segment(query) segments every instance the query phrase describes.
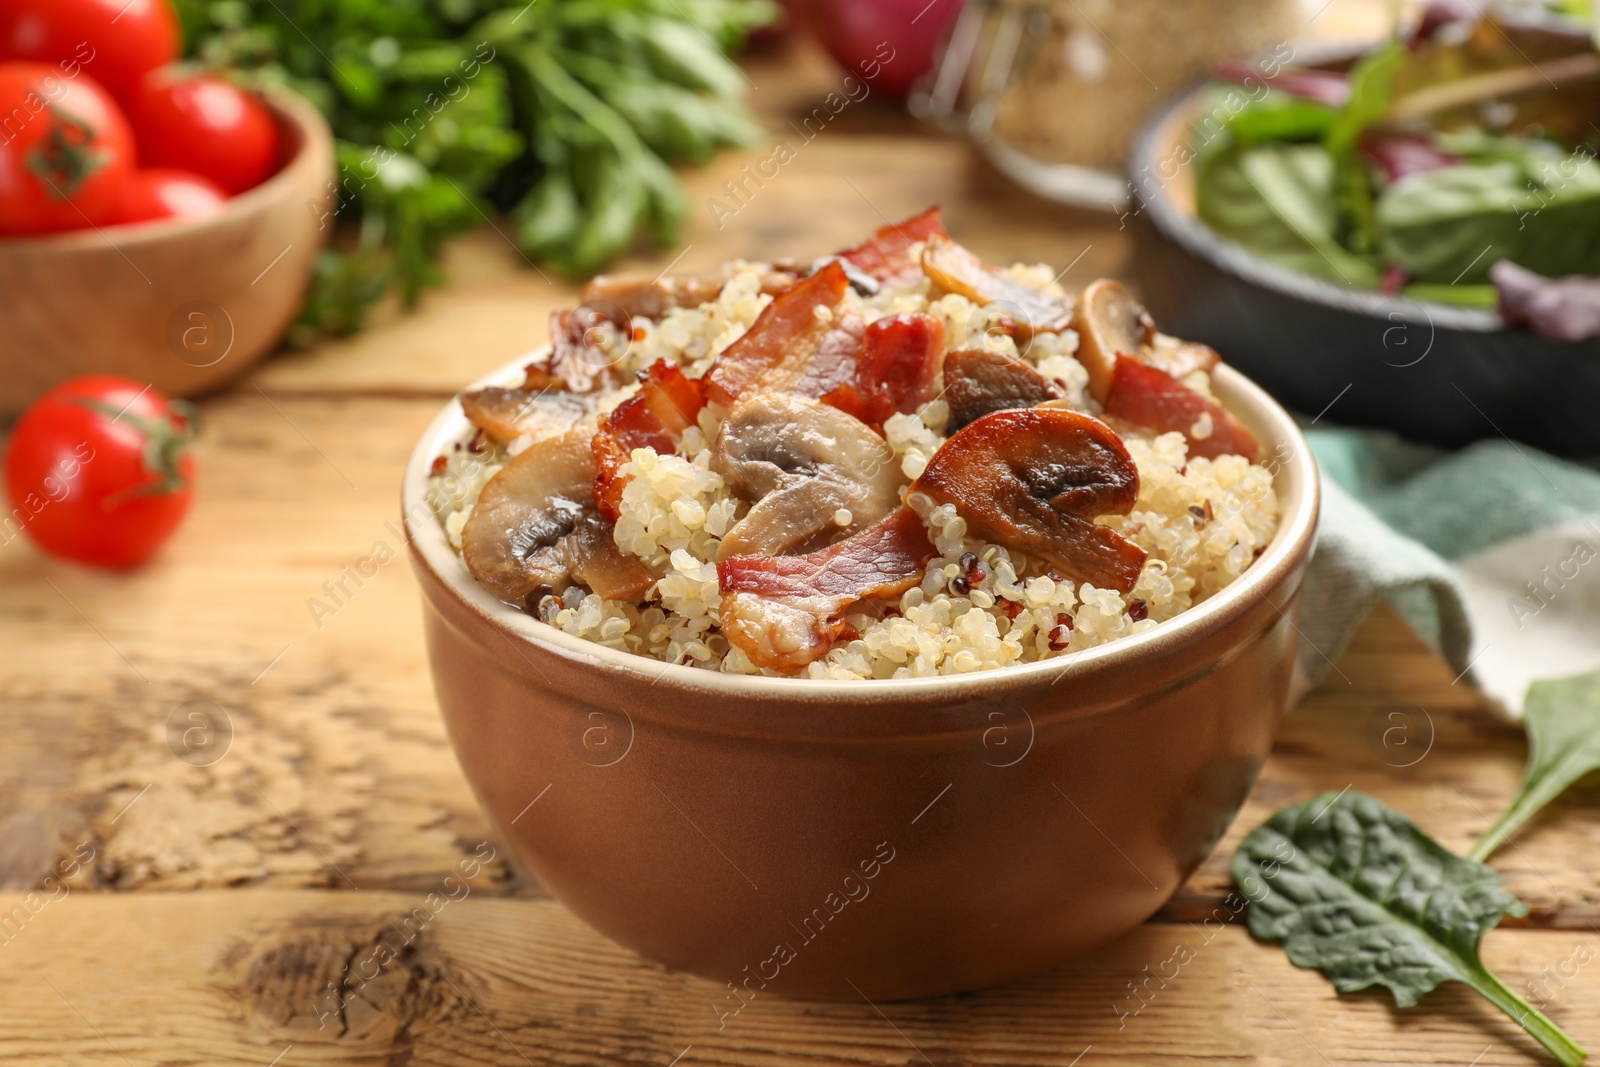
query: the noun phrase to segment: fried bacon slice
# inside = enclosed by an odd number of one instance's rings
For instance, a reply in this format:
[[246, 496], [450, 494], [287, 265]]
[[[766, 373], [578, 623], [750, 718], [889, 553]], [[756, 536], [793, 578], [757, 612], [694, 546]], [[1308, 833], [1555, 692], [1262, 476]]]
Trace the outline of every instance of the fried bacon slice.
[[817, 398], [854, 378], [865, 325], [859, 317], [841, 310], [849, 282], [845, 269], [832, 259], [814, 273], [775, 297], [750, 328], [723, 351], [704, 376], [706, 398], [727, 406], [751, 391], [784, 391]]
[[897, 288], [911, 287], [922, 277], [921, 265], [912, 253], [913, 246], [934, 237], [948, 238], [940, 217], [939, 207], [935, 206], [911, 218], [881, 227], [863, 244], [840, 252], [839, 256], [884, 285]]
[[933, 395], [944, 343], [944, 322], [924, 313], [890, 315], [873, 321], [866, 328], [852, 379], [821, 396], [820, 400], [850, 414], [881, 432], [884, 421], [894, 414], [911, 412]]
[[934, 284], [945, 291], [958, 294], [978, 304], [994, 304], [1002, 326], [1015, 337], [1026, 339], [1038, 333], [1063, 331], [1072, 321], [1071, 303], [1061, 301], [1015, 280], [1001, 271], [984, 263], [968, 249], [945, 237], [934, 236], [923, 246], [920, 266]]
[[675, 452], [680, 435], [696, 421], [705, 402], [700, 379], [689, 379], [676, 364], [658, 358], [644, 373], [640, 390], [602, 418], [590, 446], [597, 471], [594, 484], [594, 498], [597, 509], [614, 524], [618, 516], [621, 498], [627, 479], [620, 475], [620, 467], [628, 462], [634, 449], [648, 447], [660, 454]]
[[1087, 414], [1063, 408], [1032, 408], [1000, 411], [983, 416], [947, 439], [909, 490], [952, 505], [979, 537], [1040, 559], [1072, 579], [1125, 593], [1134, 588], [1147, 553], [1115, 532], [1093, 521], [1099, 516], [1130, 513], [1140, 492], [1137, 467], [1120, 439], [1108, 426]]
[[[1177, 431], [1186, 437], [1190, 457], [1214, 458], [1227, 454], [1237, 454], [1254, 463], [1259, 451], [1258, 444], [1248, 429], [1226, 409], [1165, 372], [1135, 356], [1120, 352], [1116, 358], [1111, 385], [1104, 402], [1105, 412], [1109, 416], [1158, 433]], [[1209, 433], [1204, 430], [1209, 415]], [[1204, 436], [1195, 435], [1198, 428]]]
[[608, 352], [604, 343], [608, 333], [629, 331], [632, 325], [625, 318], [594, 307], [580, 306], [552, 312], [550, 320], [551, 349], [525, 369], [524, 389], [530, 391], [565, 390], [577, 393], [604, 393], [621, 387], [627, 380], [617, 365], [619, 358]]
[[844, 612], [862, 600], [895, 597], [921, 582], [926, 564], [936, 554], [920, 516], [903, 505], [873, 525], [820, 551], [800, 556], [741, 555], [720, 560], [717, 565], [722, 601], [720, 619], [721, 632], [758, 666], [785, 671], [796, 670], [824, 655], [845, 629]]

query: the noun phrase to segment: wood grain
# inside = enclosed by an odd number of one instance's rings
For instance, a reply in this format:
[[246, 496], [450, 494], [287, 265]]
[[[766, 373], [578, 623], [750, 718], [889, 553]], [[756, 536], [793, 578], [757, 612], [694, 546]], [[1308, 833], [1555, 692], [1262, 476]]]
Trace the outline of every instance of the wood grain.
[[[0, 1061], [10, 1064], [122, 1065], [140, 1062], [230, 1064], [488, 1064], [885, 1065], [909, 1064], [1031, 1065], [1188, 1063], [1247, 1064], [1523, 1064], [1537, 1061], [1537, 1047], [1503, 1016], [1458, 985], [1429, 994], [1426, 1010], [1399, 1013], [1377, 992], [1340, 997], [1320, 975], [1288, 967], [1278, 947], [1256, 944], [1237, 923], [1216, 927], [1146, 925], [1118, 942], [1044, 976], [979, 993], [904, 1004], [797, 1002], [759, 991], [737, 1013], [719, 1014], [727, 989], [633, 958], [548, 901], [483, 900], [469, 894], [417, 915], [424, 898], [418, 894], [254, 891], [183, 894], [73, 894], [45, 906], [1, 944], [8, 1008], [0, 1017]], [[1594, 975], [1571, 961], [1579, 944], [1594, 958], [1597, 937], [1560, 932], [1496, 931], [1486, 936], [1486, 959], [1513, 987], [1541, 998], [1548, 1013], [1584, 1044], [1600, 1042]], [[136, 983], [124, 967], [100, 965], [109, 931], [120, 953], [141, 961]]]
[[[1524, 743], [1387, 610], [1372, 616], [1327, 682], [1289, 715], [1258, 785], [1218, 850], [1158, 916], [1125, 939], [1052, 974], [984, 993], [907, 1005], [807, 1004], [761, 996], [718, 1030], [714, 985], [637, 960], [587, 929], [502, 857], [455, 766], [436, 713], [421, 642], [419, 598], [393, 522], [400, 470], [415, 436], [460, 384], [543, 342], [548, 311], [574, 298], [575, 286], [529, 269], [496, 231], [484, 229], [449, 247], [450, 283], [411, 314], [384, 308], [365, 335], [274, 359], [204, 407], [200, 491], [185, 527], [150, 567], [112, 575], [59, 564], [0, 534], [0, 891], [0, 1062], [21, 1064], [230, 1063], [669, 1064], [1132, 1064], [1530, 1063], [1539, 1051], [1507, 1021], [1458, 987], [1438, 990], [1419, 1011], [1397, 1012], [1380, 993], [1346, 997], [1246, 935], [1230, 908], [1226, 861], [1239, 837], [1278, 808], [1323, 790], [1362, 789], [1405, 811], [1448, 846], [1462, 850], [1509, 800], [1523, 771]], [[1015, 190], [969, 154], [869, 101], [844, 113], [719, 228], [706, 202], [771, 146], [724, 156], [688, 178], [693, 209], [682, 246], [629, 261], [650, 271], [841, 247], [877, 225], [940, 200], [956, 234], [990, 259], [1070, 262], [1069, 285], [1122, 271], [1128, 251], [1115, 220], [1050, 205]], [[1493, 861], [1534, 914], [1485, 940], [1489, 963], [1591, 1047], [1600, 1043], [1600, 1002], [1592, 965], [1597, 933], [1600, 786], [1589, 781], [1526, 827]], [[774, 139], [811, 108], [836, 75], [813, 51], [755, 62], [752, 97]], [[388, 947], [396, 958], [355, 994], [328, 999], [328, 982]], [[1365, 0], [1338, 0], [1323, 26], [1357, 26]], [[431, 894], [459, 897], [420, 923]], [[381, 556], [373, 577], [347, 572]]]

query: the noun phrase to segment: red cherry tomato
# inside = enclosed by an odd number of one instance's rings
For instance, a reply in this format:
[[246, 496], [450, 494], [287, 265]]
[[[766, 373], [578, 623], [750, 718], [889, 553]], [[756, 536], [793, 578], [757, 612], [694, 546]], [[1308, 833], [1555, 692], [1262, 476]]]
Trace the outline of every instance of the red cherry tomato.
[[255, 97], [222, 80], [204, 76], [185, 76], [172, 71], [155, 71], [146, 77], [129, 109], [144, 166], [182, 169], [208, 178], [231, 194], [238, 194], [260, 183], [276, 169], [279, 155], [279, 131], [271, 112]]
[[169, 0], [5, 0], [0, 5], [0, 60], [24, 60], [51, 64], [61, 76], [74, 77], [85, 70], [121, 100], [129, 98], [146, 72], [174, 61], [179, 53], [180, 29]]
[[24, 413], [12, 432], [3, 463], [10, 506], [3, 534], [10, 539], [18, 526], [47, 552], [80, 562], [111, 567], [132, 566], [150, 557], [179, 525], [191, 502], [194, 463], [188, 447], [196, 427], [189, 407], [137, 382], [109, 375], [90, 375], [73, 379], [50, 390]]
[[68, 79], [49, 66], [31, 63], [0, 63], [0, 194], [0, 234], [40, 234], [104, 224], [112, 218], [134, 158], [132, 135], [121, 110], [108, 94], [84, 74]]
[[222, 211], [227, 201], [227, 194], [213, 182], [200, 176], [176, 170], [158, 168], [133, 171], [124, 184], [115, 222], [125, 224], [172, 218], [193, 218], [214, 215]]

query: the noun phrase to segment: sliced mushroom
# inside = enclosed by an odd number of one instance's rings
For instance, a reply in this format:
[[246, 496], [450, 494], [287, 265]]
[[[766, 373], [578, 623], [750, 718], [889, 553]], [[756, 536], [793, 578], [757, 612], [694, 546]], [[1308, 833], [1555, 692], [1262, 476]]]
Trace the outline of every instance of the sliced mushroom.
[[944, 383], [943, 399], [948, 403], [950, 414], [946, 432], [953, 433], [983, 416], [996, 411], [1026, 408], [1065, 397], [1065, 390], [1042, 374], [1031, 364], [1017, 357], [984, 349], [957, 349], [946, 354], [943, 367]]
[[1121, 283], [1110, 279], [1099, 279], [1086, 288], [1077, 304], [1071, 324], [1080, 339], [1076, 357], [1089, 373], [1089, 394], [1102, 405], [1109, 391], [1118, 353], [1139, 355], [1155, 342], [1156, 334], [1155, 325], [1148, 312]]
[[[858, 419], [815, 399], [780, 393], [757, 393], [743, 400], [728, 413], [716, 440], [711, 463], [736, 495], [753, 503], [751, 510], [722, 539], [718, 558], [741, 554], [780, 555], [814, 550], [874, 523], [899, 505], [900, 477], [893, 452], [884, 440]], [[847, 522], [838, 522], [841, 510], [849, 513]]]
[[795, 670], [820, 657], [844, 631], [843, 613], [861, 600], [894, 597], [921, 582], [927, 562], [936, 554], [921, 518], [902, 505], [874, 524], [844, 540], [804, 556], [736, 556], [718, 561], [719, 586], [723, 596], [719, 617], [721, 632], [758, 666], [779, 670]]
[[1105, 424], [1086, 414], [1060, 408], [1032, 408], [996, 412], [982, 417], [948, 439], [909, 490], [952, 505], [977, 536], [1040, 559], [1072, 579], [1125, 593], [1134, 588], [1147, 553], [1094, 519], [1107, 514], [1127, 514], [1138, 500], [1139, 471], [1119, 438]]
[[462, 531], [463, 559], [480, 584], [503, 600], [531, 610], [539, 596], [562, 589], [575, 578], [608, 599], [637, 600], [654, 581], [638, 560], [620, 553], [609, 535], [610, 527], [593, 507], [594, 464], [591, 457], [588, 431], [576, 430], [537, 442], [517, 455], [485, 485]]
[[530, 391], [491, 386], [463, 394], [459, 399], [468, 419], [494, 443], [503, 446], [522, 435], [534, 441], [564, 433], [576, 427], [596, 411], [595, 395], [555, 390]]
[[[732, 274], [729, 269], [705, 274], [664, 276], [635, 272], [596, 276], [582, 288], [581, 297], [583, 304], [618, 312], [625, 318], [640, 317], [655, 320], [674, 308], [691, 308], [716, 299]], [[763, 264], [760, 292], [774, 294], [794, 285], [799, 273]]]
[[923, 248], [921, 262], [924, 273], [941, 289], [961, 295], [978, 304], [992, 306], [1012, 334], [1027, 339], [1037, 333], [1058, 332], [1066, 328], [1073, 318], [1070, 302], [1063, 302], [1013, 279], [1008, 275], [984, 263], [969, 250], [944, 236], [930, 236]]
[[1151, 346], [1142, 353], [1148, 362], [1175, 378], [1180, 379], [1197, 370], [1212, 371], [1220, 361], [1220, 356], [1215, 350], [1199, 342], [1187, 341], [1163, 334], [1157, 333]]

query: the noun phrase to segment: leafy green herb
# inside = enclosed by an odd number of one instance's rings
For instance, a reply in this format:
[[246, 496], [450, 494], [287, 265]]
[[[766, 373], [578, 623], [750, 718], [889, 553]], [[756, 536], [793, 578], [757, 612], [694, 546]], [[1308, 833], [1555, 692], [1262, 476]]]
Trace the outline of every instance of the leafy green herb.
[[1480, 938], [1506, 914], [1524, 915], [1527, 908], [1500, 887], [1500, 876], [1488, 866], [1450, 854], [1401, 815], [1368, 796], [1347, 792], [1320, 796], [1281, 811], [1246, 836], [1232, 862], [1233, 877], [1251, 904], [1248, 923], [1255, 937], [1282, 941], [1292, 963], [1324, 972], [1341, 993], [1385, 985], [1401, 1008], [1410, 1007], [1442, 982], [1454, 980], [1470, 986], [1516, 1021], [1565, 1067], [1577, 1067], [1588, 1055], [1572, 1039], [1488, 971], [1478, 957]]
[[627, 249], [642, 231], [660, 245], [671, 242], [688, 208], [671, 165], [703, 162], [722, 147], [751, 143], [757, 131], [739, 100], [746, 80], [726, 55], [750, 29], [770, 21], [777, 9], [765, 0], [298, 0], [177, 0], [191, 59], [260, 86], [285, 85], [305, 95], [325, 113], [337, 139], [336, 209], [323, 220], [337, 229], [319, 263], [298, 324], [299, 339], [358, 330], [369, 307], [392, 291], [408, 303], [441, 278], [437, 262], [442, 241], [504, 211], [510, 218], [506, 231], [525, 256], [575, 276], [587, 275]]
[[1531, 817], [1585, 775], [1600, 769], [1600, 671], [1563, 678], [1542, 680], [1530, 685], [1524, 704], [1526, 729], [1530, 746], [1527, 768], [1522, 786], [1509, 807], [1468, 852], [1471, 859], [1483, 861]]

